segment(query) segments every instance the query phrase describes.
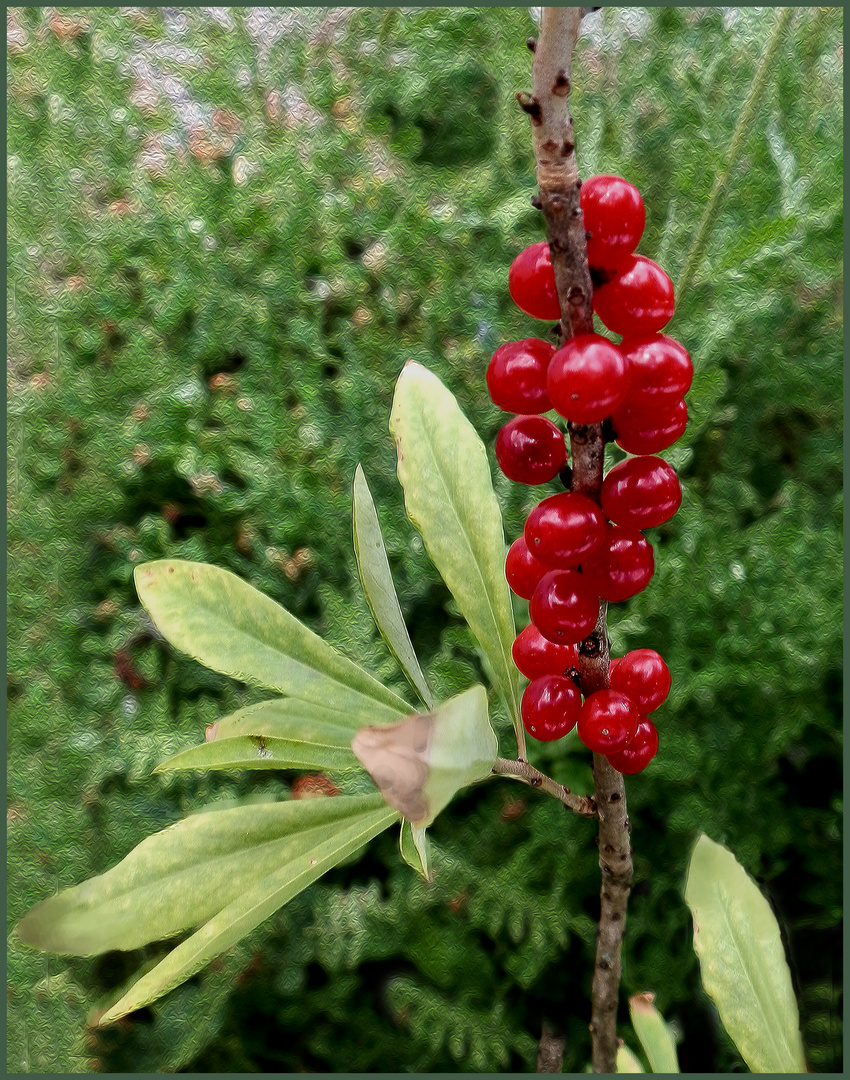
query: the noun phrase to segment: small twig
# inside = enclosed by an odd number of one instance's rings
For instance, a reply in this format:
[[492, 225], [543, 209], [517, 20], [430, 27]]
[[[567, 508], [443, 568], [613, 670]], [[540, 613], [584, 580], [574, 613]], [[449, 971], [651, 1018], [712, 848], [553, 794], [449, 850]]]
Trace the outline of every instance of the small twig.
[[776, 56], [785, 30], [794, 13], [794, 7], [779, 8], [772, 33], [755, 73], [747, 98], [743, 106], [727, 152], [725, 166], [717, 175], [699, 223], [682, 271], [675, 286], [676, 301], [681, 303], [681, 298], [695, 273], [703, 254], [703, 248], [718, 209], [731, 171], [737, 163], [747, 137], [751, 136], [753, 120], [768, 77], [774, 69]]
[[568, 788], [542, 773], [523, 759], [515, 761], [503, 758], [497, 758], [492, 770], [493, 774], [506, 776], [521, 780], [530, 786], [551, 795], [561, 801], [565, 807], [584, 817], [594, 817], [596, 813], [594, 801], [591, 797], [574, 795]]
[[542, 1031], [538, 1047], [536, 1073], [561, 1073], [563, 1068], [563, 1059], [566, 1041], [564, 1036], [556, 1033], [550, 1024], [543, 1020]]

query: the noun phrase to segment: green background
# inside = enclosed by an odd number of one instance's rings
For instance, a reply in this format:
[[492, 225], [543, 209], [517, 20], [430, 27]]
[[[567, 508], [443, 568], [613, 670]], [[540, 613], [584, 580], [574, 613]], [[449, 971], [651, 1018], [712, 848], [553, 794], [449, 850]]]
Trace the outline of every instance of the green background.
[[[395, 379], [408, 357], [424, 363], [448, 385], [490, 449], [505, 416], [488, 399], [483, 373], [500, 343], [550, 331], [511, 304], [506, 269], [523, 246], [542, 238], [528, 125], [514, 94], [531, 88], [528, 9], [277, 9], [274, 26], [261, 26], [253, 9], [12, 9], [8, 25], [9, 529], [9, 928], [36, 901], [112, 866], [146, 835], [213, 801], [287, 797], [296, 774], [149, 775], [164, 756], [202, 740], [204, 726], [257, 696], [171, 651], [147, 625], [131, 584], [134, 565], [164, 556], [209, 561], [240, 574], [401, 692], [405, 684], [374, 629], [358, 584], [351, 541], [351, 484], [360, 461], [376, 500], [405, 617], [423, 666], [444, 697], [483, 677], [467, 630], [405, 516], [387, 424]], [[620, 1034], [634, 1047], [625, 995], [649, 989], [679, 1036], [683, 1071], [733, 1071], [743, 1066], [701, 988], [682, 891], [689, 852], [701, 830], [730, 847], [767, 894], [783, 929], [812, 1070], [841, 1071], [841, 699], [842, 11], [807, 7], [794, 13], [695, 274], [668, 329], [695, 359], [688, 431], [664, 456], [679, 470], [685, 501], [671, 522], [651, 532], [658, 568], [647, 591], [610, 611], [613, 654], [644, 646], [661, 651], [674, 675], [671, 696], [655, 715], [662, 748], [647, 772], [627, 782], [636, 865], [624, 953]], [[10, 1071], [532, 1071], [543, 1018], [566, 1030], [565, 1071], [582, 1071], [589, 1059], [589, 989], [599, 885], [593, 826], [526, 788], [500, 781], [467, 792], [433, 826], [436, 878], [426, 887], [400, 859], [395, 829], [301, 896], [225, 957], [164, 1000], [101, 1033], [85, 1028], [86, 1015], [162, 948], [79, 961], [10, 948], [8, 979]], [[640, 187], [648, 212], [641, 247], [677, 280], [777, 13], [775, 9], [609, 9], [586, 18], [575, 61], [571, 105], [581, 174], [619, 173]], [[534, 763], [581, 793], [591, 789], [589, 754], [570, 739], [535, 746]], [[490, 458], [510, 541], [537, 500], [555, 490], [509, 484]]]

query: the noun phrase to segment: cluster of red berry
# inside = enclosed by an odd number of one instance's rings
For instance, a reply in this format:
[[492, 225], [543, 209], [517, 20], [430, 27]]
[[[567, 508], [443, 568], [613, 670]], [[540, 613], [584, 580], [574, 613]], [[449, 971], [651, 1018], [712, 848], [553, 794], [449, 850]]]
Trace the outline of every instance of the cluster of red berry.
[[[645, 648], [611, 661], [610, 688], [586, 695], [583, 705], [578, 687], [578, 644], [595, 628], [601, 599], [620, 603], [644, 589], [655, 571], [652, 547], [641, 531], [669, 520], [679, 507], [683, 495], [674, 469], [656, 454], [680, 438], [688, 419], [684, 396], [694, 376], [691, 360], [683, 345], [660, 333], [674, 313], [673, 285], [658, 264], [634, 252], [645, 226], [645, 206], [637, 189], [621, 178], [601, 174], [584, 182], [580, 193], [590, 270], [594, 281], [593, 309], [607, 328], [623, 338], [618, 344], [599, 334], [575, 335], [560, 349], [536, 338], [505, 344], [494, 353], [487, 372], [487, 385], [495, 405], [517, 415], [499, 431], [495, 455], [504, 474], [517, 483], [542, 484], [560, 475], [569, 490], [571, 481], [564, 432], [542, 414], [553, 409], [572, 425], [602, 423], [604, 436], [632, 455], [610, 470], [603, 480], [599, 501], [570, 490], [544, 499], [530, 512], [522, 535], [508, 550], [505, 575], [513, 591], [530, 602], [531, 624], [517, 636], [512, 653], [518, 669], [531, 680], [522, 698], [521, 713], [528, 734], [549, 742], [576, 728], [582, 742], [624, 774], [641, 771], [658, 751], [658, 733], [648, 714], [667, 699], [671, 673], [658, 653]], [[509, 293], [522, 310], [538, 319], [561, 319], [548, 242], [527, 247], [514, 261], [509, 272]]]

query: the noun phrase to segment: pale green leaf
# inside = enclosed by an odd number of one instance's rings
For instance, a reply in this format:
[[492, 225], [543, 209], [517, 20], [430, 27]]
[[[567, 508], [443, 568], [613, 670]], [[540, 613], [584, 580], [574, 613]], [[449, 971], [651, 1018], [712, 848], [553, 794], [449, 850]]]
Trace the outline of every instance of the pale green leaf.
[[717, 1007], [722, 1022], [752, 1072], [789, 1073], [806, 1071], [796, 1001], [776, 919], [765, 897], [728, 849], [702, 835], [693, 849], [684, 896], [694, 919], [694, 946], [700, 962], [703, 985]]
[[643, 1073], [644, 1070], [639, 1060], [636, 1056], [629, 1048], [624, 1045], [620, 1045], [617, 1050], [616, 1059], [616, 1073]]
[[384, 805], [379, 794], [245, 805], [196, 814], [144, 840], [111, 870], [43, 901], [28, 912], [16, 929], [20, 940], [44, 951], [77, 955], [94, 955], [114, 949], [130, 950], [201, 924], [283, 865], [299, 859], [329, 835], [347, 826], [364, 813], [379, 810]]
[[355, 553], [364, 593], [378, 628], [390, 650], [413, 687], [428, 706], [432, 708], [435, 702], [413, 648], [403, 616], [393, 580], [374, 502], [361, 466], [357, 465], [353, 488], [353, 528]]
[[519, 714], [518, 673], [510, 656], [515, 630], [510, 593], [504, 573], [506, 548], [500, 510], [495, 495], [485, 448], [475, 430], [462, 413], [453, 395], [429, 370], [414, 362], [408, 362], [397, 381], [390, 426], [397, 445], [399, 479], [403, 487], [408, 515], [421, 534], [428, 554], [449, 588], [480, 647], [513, 722], [521, 751], [526, 742]]
[[361, 713], [343, 712], [293, 698], [276, 698], [246, 707], [216, 722], [211, 728], [213, 738], [220, 739], [249, 735], [322, 742], [331, 745], [350, 745], [351, 737], [362, 724]]
[[[374, 797], [358, 797], [363, 810], [347, 822], [340, 821], [297, 849], [293, 848], [275, 869], [258, 880], [170, 953], [154, 968], [142, 976], [127, 993], [99, 1019], [102, 1026], [152, 1002], [185, 980], [248, 933], [310, 884], [385, 829], [397, 819], [397, 815], [383, 804], [376, 809]], [[316, 801], [324, 803], [338, 802], [340, 798]]]
[[361, 729], [352, 741], [352, 749], [388, 802], [415, 826], [428, 826], [462, 788], [490, 776], [498, 753], [497, 739], [488, 718], [487, 695], [483, 686], [477, 685], [441, 704], [430, 713], [413, 715], [393, 725]]
[[426, 828], [413, 825], [406, 819], [402, 819], [399, 841], [402, 858], [426, 880], [430, 880], [430, 844]]
[[287, 611], [232, 573], [210, 565], [177, 560], [167, 560], [140, 565], [134, 572], [138, 594], [155, 625], [172, 645], [216, 671], [245, 682], [276, 689], [292, 697], [371, 718], [365, 722], [381, 722], [411, 711], [404, 701], [301, 624]]
[[629, 1000], [629, 1006], [632, 1025], [650, 1064], [650, 1070], [655, 1073], [680, 1073], [675, 1042], [668, 1026], [654, 1005], [654, 995], [648, 993], [633, 995]]
[[294, 741], [265, 736], [240, 736], [216, 740], [191, 747], [174, 755], [159, 765], [155, 771], [159, 773], [192, 769], [207, 770], [238, 769], [322, 769], [338, 771], [360, 767], [349, 745], [340, 747], [311, 741]]

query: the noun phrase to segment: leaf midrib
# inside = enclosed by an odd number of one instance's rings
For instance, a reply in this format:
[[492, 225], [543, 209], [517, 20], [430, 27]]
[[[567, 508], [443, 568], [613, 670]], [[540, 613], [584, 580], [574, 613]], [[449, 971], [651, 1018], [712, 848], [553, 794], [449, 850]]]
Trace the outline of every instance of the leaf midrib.
[[499, 645], [503, 668], [502, 675], [507, 692], [516, 713], [516, 702], [512, 683], [510, 679], [510, 669], [499, 622], [496, 616], [492, 598], [482, 573], [476, 553], [455, 506], [454, 499], [450, 497], [449, 489], [434, 448], [432, 435], [430, 430], [427, 445], [438, 477], [443, 487], [445, 497], [450, 506], [482, 586], [482, 592], [485, 597]]
[[[219, 951], [215, 943], [237, 927], [237, 935], [233, 940], [238, 941], [288, 901], [282, 901], [266, 915], [245, 930], [240, 929], [256, 911], [284, 891], [298, 884], [305, 876], [309, 876], [319, 869], [318, 877], [322, 876], [324, 864], [335, 857], [344, 858], [349, 847], [353, 851], [370, 833], [375, 836], [389, 826], [399, 815], [385, 806], [381, 809], [364, 812], [364, 820], [358, 823], [353, 821], [350, 826], [336, 834], [336, 839], [342, 842], [327, 852], [328, 840], [321, 846], [327, 850], [315, 867], [307, 865], [301, 872], [289, 878], [270, 894], [266, 893], [255, 901], [250, 908], [243, 910], [234, 922], [218, 931], [212, 942], [208, 940], [197, 941], [180, 966], [150, 997], [146, 997], [147, 991], [134, 1003], [131, 988], [121, 1000], [129, 999], [130, 1007], [124, 1007], [113, 1019], [157, 999], [184, 981], [206, 964], [208, 960]], [[220, 917], [225, 908], [197, 930], [184, 944], [194, 941], [213, 920]], [[161, 962], [164, 966], [171, 957], [184, 946], [180, 945]], [[111, 1014], [110, 1009], [101, 1020], [102, 1023]], [[300, 890], [296, 887], [291, 896], [296, 896]], [[111, 1009], [115, 1008], [122, 1002], [118, 1001]], [[255, 883], [254, 889], [259, 889], [259, 883]]]
[[[394, 658], [421, 699], [429, 708], [433, 708], [436, 703], [418, 660], [404, 617], [390, 567], [385, 544], [372, 494], [361, 465], [358, 465], [358, 470], [355, 474], [353, 507], [354, 543], [356, 559], [366, 600], [378, 629]], [[374, 527], [377, 540], [377, 552], [386, 568], [386, 575], [390, 586], [382, 585], [377, 576], [371, 575], [373, 586], [382, 592], [387, 603], [397, 617], [401, 633], [403, 650], [410, 655], [405, 659], [400, 653], [397, 645], [385, 631], [367, 585], [366, 563], [362, 555], [364, 545], [361, 540], [360, 534], [363, 523], [364, 507], [367, 519], [370, 509], [374, 518]], [[358, 475], [362, 480], [362, 491], [358, 492]]]
[[745, 956], [739, 945], [740, 927], [729, 917], [734, 904], [734, 898], [725, 890], [718, 888], [719, 908], [726, 933], [726, 940], [731, 942], [740, 967], [744, 974], [752, 992], [753, 998], [760, 1006], [765, 1017], [770, 1017], [774, 1032], [778, 1033], [782, 1044], [787, 1053], [786, 1061], [796, 1060], [796, 1055], [788, 1041], [782, 1017], [777, 1010], [776, 996], [770, 994], [768, 986], [767, 1003], [770, 1007], [766, 1008], [766, 1003], [751, 976], [749, 966], [745, 961]]
[[[403, 716], [410, 708], [400, 697], [395, 704], [368, 693], [343, 681], [339, 674], [331, 674], [315, 665], [313, 656], [308, 663], [278, 645], [273, 645], [246, 630], [229, 624], [223, 618], [218, 618], [215, 622], [232, 637], [262, 648], [273, 656], [278, 656], [300, 668], [311, 677], [309, 684], [326, 681], [341, 689], [348, 695], [355, 695], [372, 708], [376, 704]], [[267, 684], [265, 688], [279, 691], [283, 696], [296, 697], [286, 685], [281, 685], [285, 680], [281, 679], [278, 683]], [[251, 684], [257, 685], [257, 678], [244, 671], [236, 671], [234, 676]], [[300, 698], [306, 700], [313, 704], [321, 704], [321, 697]], [[356, 669], [364, 674], [369, 674], [350, 661]], [[338, 658], [348, 660], [340, 654]]]

